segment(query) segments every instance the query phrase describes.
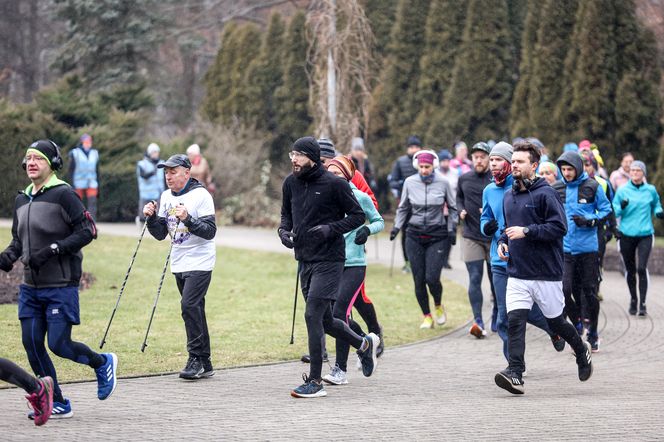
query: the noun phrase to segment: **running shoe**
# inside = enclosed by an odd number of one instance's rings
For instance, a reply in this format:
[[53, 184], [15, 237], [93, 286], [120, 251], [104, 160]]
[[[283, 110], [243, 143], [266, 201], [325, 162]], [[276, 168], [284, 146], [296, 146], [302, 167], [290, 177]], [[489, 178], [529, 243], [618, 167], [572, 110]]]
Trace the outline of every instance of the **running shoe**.
[[329, 374], [323, 376], [322, 380], [330, 384], [335, 385], [344, 385], [348, 384], [347, 376], [345, 371], [341, 370], [336, 364], [331, 370]]
[[482, 326], [479, 325], [478, 322], [474, 322], [472, 326], [470, 327], [469, 332], [470, 334], [474, 336], [478, 339], [481, 339], [485, 337], [487, 333]]
[[[71, 418], [74, 414], [72, 409], [71, 404], [69, 399], [65, 398], [65, 403], [53, 401], [52, 405], [52, 409], [50, 419], [58, 419]], [[35, 420], [35, 410], [28, 412], [28, 419]]]
[[201, 358], [194, 356], [190, 356], [188, 360], [187, 364], [183, 370], [179, 373], [179, 377], [183, 379], [190, 380], [195, 380], [200, 379], [205, 371]]
[[504, 389], [513, 394], [525, 394], [524, 383], [521, 376], [513, 372], [508, 368], [499, 372], [495, 375], [494, 380], [497, 386]]
[[595, 353], [599, 352], [599, 348], [600, 340], [598, 335], [596, 334], [589, 334], [587, 339], [591, 346], [591, 353]]
[[629, 313], [631, 315], [636, 315], [637, 313], [637, 301], [634, 297], [630, 302]]
[[117, 371], [118, 359], [116, 354], [112, 353], [105, 353], [101, 355], [106, 359], [106, 363], [96, 369], [96, 373], [98, 385], [98, 396], [99, 400], [104, 400], [111, 396], [116, 387], [117, 381], [116, 373]]
[[215, 372], [210, 358], [204, 358], [203, 361], [203, 368], [204, 370], [202, 374], [201, 373], [201, 378], [208, 378], [214, 376]]
[[437, 324], [441, 326], [445, 324], [447, 319], [443, 304], [435, 307], [436, 321]]
[[557, 352], [561, 352], [564, 350], [565, 346], [565, 342], [563, 338], [561, 336], [557, 335], [552, 335], [551, 337], [551, 341], [554, 348]]
[[432, 315], [426, 315], [421, 325], [420, 324], [420, 329], [432, 329], [434, 326], [434, 322], [432, 317], [430, 316]]
[[308, 398], [323, 397], [327, 395], [327, 394], [321, 381], [317, 381], [310, 378], [305, 372], [302, 377], [303, 377], [304, 383], [290, 392], [291, 396], [297, 398]]
[[384, 350], [384, 343], [383, 330], [382, 326], [379, 325], [379, 331], [378, 335], [380, 339], [380, 342], [377, 348], [377, 352], [376, 353], [377, 357], [379, 357], [383, 354]]
[[583, 382], [588, 380], [592, 376], [593, 370], [591, 354], [592, 350], [591, 344], [587, 342], [583, 342], [585, 349], [581, 354], [577, 354], [576, 360], [578, 367], [578, 374], [579, 380]]
[[[305, 363], [310, 363], [311, 359], [311, 358], [309, 354], [305, 354], [301, 356], [301, 361]], [[328, 355], [326, 351], [324, 351], [323, 356], [323, 362], [328, 362], [329, 360]]]
[[402, 273], [407, 274], [411, 273], [411, 267], [409, 262], [406, 262], [402, 268]]
[[46, 423], [51, 416], [53, 409], [53, 390], [54, 384], [52, 378], [48, 376], [37, 380], [39, 391], [26, 396], [25, 396], [33, 410], [33, 419], [36, 426], [40, 426]]
[[370, 377], [374, 372], [377, 366], [377, 359], [376, 355], [377, 347], [380, 342], [380, 338], [373, 333], [370, 333], [364, 337], [367, 346], [364, 351], [358, 350], [357, 353], [360, 357], [362, 365], [362, 372], [365, 377]]
[[645, 303], [641, 303], [640, 302], [638, 315], [641, 316], [646, 316], [647, 314], [646, 304]]

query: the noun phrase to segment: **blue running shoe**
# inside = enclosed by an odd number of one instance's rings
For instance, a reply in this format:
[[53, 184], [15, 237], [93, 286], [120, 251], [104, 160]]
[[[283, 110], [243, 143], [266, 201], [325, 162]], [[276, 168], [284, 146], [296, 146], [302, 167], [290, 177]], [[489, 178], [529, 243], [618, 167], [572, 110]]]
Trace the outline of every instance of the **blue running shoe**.
[[[65, 403], [53, 401], [53, 406], [51, 414], [50, 419], [60, 419], [71, 418], [74, 414], [72, 410], [71, 404], [69, 399], [65, 398]], [[35, 419], [35, 414], [33, 410], [28, 413], [28, 419], [33, 420]]]
[[118, 362], [117, 354], [111, 353], [105, 353], [101, 355], [106, 359], [106, 363], [95, 370], [98, 384], [98, 396], [99, 400], [104, 400], [111, 396], [115, 389], [117, 381], [116, 374]]

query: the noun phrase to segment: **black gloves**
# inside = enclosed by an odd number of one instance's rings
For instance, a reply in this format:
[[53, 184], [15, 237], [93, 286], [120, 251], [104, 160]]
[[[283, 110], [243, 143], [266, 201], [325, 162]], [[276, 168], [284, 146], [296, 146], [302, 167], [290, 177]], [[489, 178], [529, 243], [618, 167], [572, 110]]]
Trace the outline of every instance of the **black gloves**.
[[390, 238], [389, 236], [390, 241], [393, 241], [399, 233], [400, 229], [394, 226], [390, 233]]
[[31, 269], [38, 271], [47, 261], [49, 259], [57, 254], [57, 249], [52, 249], [49, 245], [31, 254], [28, 263]]
[[582, 216], [578, 215], [573, 215], [572, 218], [575, 224], [579, 227], [594, 227], [597, 223], [598, 219], [588, 219]]
[[456, 230], [451, 230], [453, 231], [448, 231], [448, 235], [449, 241], [452, 246], [456, 245], [457, 239]]
[[623, 209], [624, 210], [629, 203], [629, 200], [627, 199], [625, 199], [620, 202], [621, 209]]
[[294, 246], [294, 240], [296, 236], [293, 232], [287, 231], [285, 229], [279, 228], [278, 231], [279, 236], [283, 245], [291, 250]]
[[8, 256], [4, 254], [0, 254], [0, 270], [7, 272], [11, 271], [13, 267], [13, 264]]
[[492, 220], [488, 222], [484, 225], [483, 232], [485, 235], [490, 237], [493, 236], [498, 229], [498, 224], [497, 220], [493, 219]]
[[660, 219], [664, 219], [664, 212], [660, 212], [655, 214], [656, 218]]
[[311, 235], [311, 238], [315, 241], [321, 242], [327, 240], [331, 233], [331, 229], [328, 225], [319, 225], [312, 228], [306, 232]]
[[358, 229], [358, 230], [356, 234], [354, 242], [358, 245], [361, 245], [366, 243], [368, 238], [370, 234], [370, 230], [367, 226], [363, 226]]

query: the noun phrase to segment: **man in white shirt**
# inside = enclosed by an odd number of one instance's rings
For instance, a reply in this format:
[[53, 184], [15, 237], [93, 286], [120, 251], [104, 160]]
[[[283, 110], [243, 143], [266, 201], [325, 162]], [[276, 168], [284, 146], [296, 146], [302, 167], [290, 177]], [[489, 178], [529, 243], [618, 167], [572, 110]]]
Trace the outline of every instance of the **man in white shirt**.
[[186, 155], [179, 154], [172, 156], [165, 162], [157, 166], [165, 169], [166, 183], [169, 188], [162, 193], [158, 208], [152, 201], [145, 205], [143, 211], [147, 218], [148, 230], [156, 239], [162, 240], [170, 234], [173, 245], [171, 256], [171, 270], [175, 277], [177, 286], [182, 298], [181, 303], [182, 315], [185, 325], [189, 358], [185, 367], [180, 373], [180, 378], [192, 380], [215, 375], [210, 358], [210, 341], [205, 312], [205, 296], [211, 280], [211, 274], [215, 264], [216, 254], [214, 239], [216, 232], [214, 203], [210, 194], [190, 173], [191, 163]]

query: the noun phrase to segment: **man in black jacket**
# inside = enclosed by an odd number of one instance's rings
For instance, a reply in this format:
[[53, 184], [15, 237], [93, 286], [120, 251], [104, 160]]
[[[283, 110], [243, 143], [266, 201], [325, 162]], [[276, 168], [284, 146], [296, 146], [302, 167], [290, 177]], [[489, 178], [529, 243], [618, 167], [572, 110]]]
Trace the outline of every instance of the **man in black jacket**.
[[[90, 243], [96, 236], [96, 229], [91, 217], [72, 188], [56, 176], [56, 171], [62, 168], [63, 163], [58, 146], [52, 140], [38, 140], [28, 147], [22, 165], [32, 183], [16, 197], [13, 219], [11, 244], [0, 254], [0, 269], [9, 272], [14, 262], [20, 259], [24, 266], [23, 281], [19, 288], [18, 314], [21, 324], [23, 344], [33, 371], [40, 377], [50, 376], [54, 381], [52, 417], [57, 418], [67, 418], [73, 415], [70, 401], [64, 397], [58, 383], [55, 368], [45, 347], [46, 335], [50, 350], [56, 355], [93, 368], [96, 372], [98, 383], [98, 399], [105, 400], [112, 394], [116, 386], [117, 357], [114, 353], [98, 354], [84, 344], [71, 339], [72, 326], [80, 324], [78, 291], [82, 270], [82, 258], [81, 248]], [[34, 420], [35, 414], [31, 412], [28, 417]]]
[[311, 358], [309, 376], [303, 375], [305, 383], [291, 391], [291, 396], [305, 398], [326, 396], [321, 375], [325, 332], [338, 339], [343, 339], [358, 350], [364, 375], [370, 377], [376, 366], [376, 351], [380, 340], [373, 332], [363, 338], [352, 331], [346, 323], [332, 315], [331, 304], [336, 298], [345, 260], [345, 243], [343, 234], [352, 231], [364, 223], [365, 215], [346, 181], [326, 171], [321, 165], [319, 144], [314, 137], [303, 137], [294, 142], [290, 155], [293, 173], [286, 178], [283, 184], [283, 196], [281, 212], [281, 222], [278, 232], [284, 246], [294, 249], [303, 293], [306, 301], [305, 319], [307, 324], [309, 353]]
[[[471, 148], [471, 156], [473, 164], [473, 171], [464, 174], [459, 178], [456, 199], [459, 216], [464, 222], [463, 233], [463, 257], [469, 276], [468, 294], [475, 321], [468, 332], [479, 339], [486, 336], [482, 315], [483, 296], [481, 287], [483, 276], [483, 268], [486, 262], [490, 283], [492, 279], [490, 264], [491, 239], [480, 232], [480, 217], [482, 210], [482, 196], [484, 188], [491, 182], [492, 175], [489, 170], [489, 156], [491, 149], [485, 142], [478, 142]], [[496, 322], [497, 312], [497, 306], [492, 282], [491, 285], [492, 297], [494, 300], [493, 322]]]

